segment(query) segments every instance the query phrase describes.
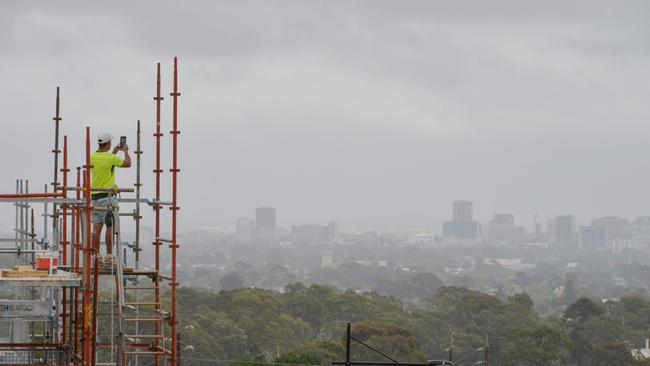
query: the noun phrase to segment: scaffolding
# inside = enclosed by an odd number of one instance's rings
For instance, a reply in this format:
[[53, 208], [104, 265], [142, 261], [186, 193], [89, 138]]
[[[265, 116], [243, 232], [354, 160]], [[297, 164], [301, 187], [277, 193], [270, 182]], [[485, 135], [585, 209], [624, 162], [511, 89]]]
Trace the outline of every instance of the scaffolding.
[[[85, 155], [83, 164], [76, 167], [76, 183], [71, 186], [69, 176], [68, 136], [64, 134], [62, 150], [58, 143], [61, 126], [60, 89], [56, 91], [53, 161], [54, 173], [51, 192], [44, 186], [43, 192], [30, 193], [28, 180], [17, 180], [15, 193], [0, 194], [0, 203], [13, 203], [15, 209], [14, 238], [0, 238], [0, 268], [0, 287], [0, 365], [77, 365], [90, 366], [178, 365], [176, 292], [178, 285], [176, 267], [177, 250], [178, 178], [179, 169], [177, 157], [178, 137], [178, 83], [177, 60], [175, 56], [173, 63], [171, 146], [171, 201], [161, 200], [161, 101], [161, 65], [156, 65], [155, 123], [155, 198], [142, 198], [141, 161], [141, 122], [137, 121], [135, 158], [136, 180], [132, 188], [106, 189], [91, 187], [91, 132], [88, 126], [85, 132]], [[100, 257], [99, 247], [92, 246], [91, 214], [94, 210], [109, 213], [114, 217], [112, 242], [114, 258]], [[151, 207], [154, 215], [153, 268], [141, 268], [141, 207]], [[134, 219], [135, 233], [132, 241], [123, 241], [120, 225], [120, 218]], [[107, 192], [110, 203], [115, 198], [118, 203], [105, 208], [93, 207], [91, 192]], [[161, 210], [164, 206], [170, 209], [170, 238], [162, 238]], [[171, 274], [161, 273], [162, 243], [168, 243]], [[37, 237], [34, 220], [36, 204], [42, 204], [43, 227], [42, 236]], [[170, 291], [161, 291], [161, 284], [169, 282]], [[134, 206], [131, 213], [123, 209], [130, 205]]]

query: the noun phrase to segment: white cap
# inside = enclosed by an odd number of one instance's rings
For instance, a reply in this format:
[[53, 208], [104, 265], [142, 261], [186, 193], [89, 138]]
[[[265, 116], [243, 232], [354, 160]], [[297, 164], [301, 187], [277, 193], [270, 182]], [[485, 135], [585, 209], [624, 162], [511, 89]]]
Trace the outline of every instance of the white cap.
[[110, 133], [106, 132], [101, 132], [97, 135], [98, 143], [100, 144], [104, 144], [111, 141], [113, 138], [113, 137]]

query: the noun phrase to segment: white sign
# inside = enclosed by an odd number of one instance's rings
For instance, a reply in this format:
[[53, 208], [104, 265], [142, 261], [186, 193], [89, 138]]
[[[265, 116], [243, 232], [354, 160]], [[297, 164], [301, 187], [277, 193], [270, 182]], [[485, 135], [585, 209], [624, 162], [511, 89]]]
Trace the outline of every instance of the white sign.
[[51, 306], [48, 302], [37, 300], [0, 300], [0, 318], [5, 317], [43, 317], [50, 316], [52, 312]]

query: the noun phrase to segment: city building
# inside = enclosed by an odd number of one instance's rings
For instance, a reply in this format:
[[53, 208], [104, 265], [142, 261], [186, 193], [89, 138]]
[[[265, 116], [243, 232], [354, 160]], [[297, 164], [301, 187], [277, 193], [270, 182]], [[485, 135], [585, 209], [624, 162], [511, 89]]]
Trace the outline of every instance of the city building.
[[547, 218], [547, 223], [546, 232], [548, 237], [550, 241], [555, 242], [557, 241], [557, 229], [556, 231], [557, 223], [557, 217]]
[[571, 249], [575, 249], [577, 241], [576, 238], [576, 219], [574, 215], [564, 215], [560, 216], [557, 216], [555, 222], [555, 239], [556, 243], [565, 248]]
[[611, 245], [614, 239], [619, 239], [626, 238], [626, 230], [629, 225], [629, 221], [626, 219], [613, 216], [609, 216], [605, 217], [602, 217], [591, 220], [591, 226], [598, 227], [603, 227], [607, 229], [608, 239], [608, 244]]
[[442, 242], [447, 243], [474, 244], [480, 242], [481, 236], [481, 230], [480, 225], [477, 221], [473, 221], [473, 204], [469, 201], [454, 201], [452, 205], [452, 220], [443, 222], [443, 235]]
[[255, 212], [255, 219], [256, 229], [259, 231], [267, 229], [276, 229], [276, 212], [275, 208], [269, 207], [258, 207]]
[[521, 243], [523, 239], [525, 231], [522, 226], [516, 226], [514, 223], [514, 216], [511, 214], [495, 214], [488, 225], [488, 241], [490, 244], [507, 245], [517, 245]]
[[294, 244], [304, 245], [330, 243], [334, 238], [334, 234], [330, 225], [319, 225], [311, 224], [309, 225], [296, 225], [291, 227], [291, 232]]
[[321, 267], [325, 268], [328, 267], [333, 267], [333, 250], [328, 248], [321, 250], [321, 258], [320, 263], [321, 261]]
[[329, 227], [330, 235], [332, 241], [336, 241], [338, 239], [339, 233], [339, 224], [336, 222], [332, 222], [329, 222], [328, 227]]
[[646, 216], [640, 216], [633, 221], [628, 224], [625, 229], [625, 238], [646, 237], [650, 237], [650, 217]]
[[470, 201], [458, 200], [453, 202], [452, 207], [453, 205], [452, 214], [452, 221], [457, 222], [469, 222], [473, 221], [473, 203]]
[[255, 229], [255, 223], [253, 219], [246, 217], [242, 217], [237, 220], [236, 225], [236, 240], [241, 243], [251, 243]]
[[493, 215], [493, 219], [490, 221], [493, 223], [508, 226], [514, 226], [514, 215], [512, 214], [498, 214], [498, 213]]
[[650, 358], [650, 339], [646, 338], [645, 341], [645, 347], [641, 349], [632, 349], [631, 352], [633, 359], [637, 361], [642, 361]]
[[612, 248], [612, 253], [618, 255], [622, 254], [623, 252], [632, 248], [633, 248], [633, 244], [632, 240], [628, 239], [615, 239], [612, 241], [611, 250]]
[[611, 247], [610, 245], [608, 228], [601, 226], [580, 226], [578, 229], [578, 248], [581, 250], [605, 250]]

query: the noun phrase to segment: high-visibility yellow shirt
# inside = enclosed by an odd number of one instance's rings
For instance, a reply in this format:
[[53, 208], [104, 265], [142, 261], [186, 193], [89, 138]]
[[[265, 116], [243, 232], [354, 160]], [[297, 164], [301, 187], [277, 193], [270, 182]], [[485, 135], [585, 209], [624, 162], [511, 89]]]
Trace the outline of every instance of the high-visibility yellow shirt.
[[[123, 163], [124, 160], [118, 156], [110, 152], [93, 152], [90, 158], [92, 167], [91, 172], [91, 187], [98, 188], [111, 188], [115, 186], [115, 166], [120, 167]], [[102, 193], [95, 191], [91, 191], [91, 193]]]

